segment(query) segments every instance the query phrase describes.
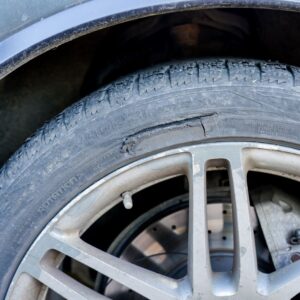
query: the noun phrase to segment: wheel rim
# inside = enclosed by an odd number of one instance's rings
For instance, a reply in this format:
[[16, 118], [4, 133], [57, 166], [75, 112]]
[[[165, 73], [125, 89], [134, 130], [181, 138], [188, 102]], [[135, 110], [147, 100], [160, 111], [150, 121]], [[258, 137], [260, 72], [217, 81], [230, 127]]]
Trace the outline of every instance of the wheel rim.
[[[223, 297], [230, 298], [269, 298], [276, 299], [291, 298], [299, 292], [300, 272], [300, 262], [295, 262], [270, 274], [265, 274], [258, 271], [246, 177], [248, 171], [252, 170], [274, 174], [299, 180], [300, 172], [300, 160], [299, 151], [278, 146], [254, 143], [215, 143], [184, 147], [154, 155], [122, 168], [91, 186], [74, 199], [49, 223], [30, 248], [19, 267], [10, 286], [6, 299], [42, 299], [45, 295], [45, 289], [41, 289], [41, 283], [67, 299], [108, 299], [102, 295], [74, 280], [57, 268], [64, 254], [68, 256], [127, 287], [145, 297], [151, 299], [211, 299]], [[178, 175], [187, 175], [189, 182], [189, 222], [188, 245], [188, 274], [183, 279], [177, 280], [158, 274], [124, 261], [86, 243], [80, 237], [94, 222], [115, 205], [125, 199], [130, 207], [130, 198], [120, 197], [126, 193], [133, 194], [145, 187]], [[213, 272], [210, 265], [207, 225], [206, 204], [206, 169], [224, 167], [228, 169], [232, 197], [234, 232], [234, 266], [232, 272]]]

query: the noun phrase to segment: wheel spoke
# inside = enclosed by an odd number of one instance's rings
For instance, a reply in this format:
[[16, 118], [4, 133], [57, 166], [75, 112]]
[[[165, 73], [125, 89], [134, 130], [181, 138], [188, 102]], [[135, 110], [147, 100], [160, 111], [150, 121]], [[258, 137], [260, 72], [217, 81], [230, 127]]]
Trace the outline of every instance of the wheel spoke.
[[53, 267], [45, 265], [46, 266], [42, 266], [38, 273], [29, 274], [58, 294], [67, 299], [74, 300], [84, 300], [88, 299], [95, 300], [105, 300], [111, 299], [106, 297], [99, 294], [93, 290], [87, 287], [65, 274], [61, 271]]
[[126, 261], [111, 255], [88, 244], [83, 241], [78, 237], [74, 238], [53, 238], [52, 245], [54, 249], [74, 259], [87, 266], [135, 291], [141, 295], [150, 299], [178, 299], [179, 294], [179, 285], [177, 281], [167, 277], [148, 270], [132, 264]]
[[[48, 259], [41, 259], [40, 253], [36, 253], [33, 255], [28, 257], [26, 263], [23, 268], [24, 272], [28, 274], [46, 286], [56, 293], [63, 297], [67, 299], [77, 300], [92, 299], [99, 300], [110, 299], [106, 297], [101, 295], [72, 278], [58, 269], [53, 265], [46, 262]], [[36, 259], [41, 260], [40, 264], [36, 264]], [[49, 260], [53, 263], [53, 258]]]
[[267, 293], [269, 294], [272, 299], [289, 299], [293, 297], [299, 293], [300, 281], [300, 261], [296, 261], [298, 262], [293, 263], [282, 268], [268, 275], [268, 289]]
[[190, 189], [189, 220], [189, 231], [188, 254], [188, 275], [192, 288], [193, 298], [198, 298], [205, 295], [207, 298], [211, 293], [211, 270], [209, 250], [207, 230], [206, 203], [207, 203], [206, 196], [206, 176], [205, 161], [203, 158], [202, 153], [196, 152], [192, 152], [192, 162], [189, 175]]
[[227, 157], [230, 163], [229, 174], [231, 189], [231, 195], [234, 214], [235, 259], [234, 266], [234, 275], [241, 297], [244, 295], [252, 295], [256, 294], [258, 269], [257, 268], [257, 262], [254, 237], [251, 222], [251, 215], [247, 184], [247, 176], [241, 148], [236, 149], [231, 149], [230, 157]]

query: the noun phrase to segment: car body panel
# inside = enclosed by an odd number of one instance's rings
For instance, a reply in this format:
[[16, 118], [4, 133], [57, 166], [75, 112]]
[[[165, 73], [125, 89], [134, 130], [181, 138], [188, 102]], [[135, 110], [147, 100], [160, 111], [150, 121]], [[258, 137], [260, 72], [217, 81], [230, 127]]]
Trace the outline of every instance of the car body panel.
[[[13, 20], [6, 25], [6, 30], [10, 35], [1, 32], [0, 37], [4, 37], [0, 42], [0, 79], [28, 61], [47, 51], [78, 37], [102, 28], [106, 28], [123, 22], [148, 16], [178, 11], [209, 8], [247, 8], [251, 7], [256, 8], [264, 8], [300, 11], [300, 0], [192, 0], [188, 1], [180, 0], [133, 0], [129, 1], [119, 0], [93, 0], [89, 1], [71, 0], [64, 0], [57, 4], [50, 5], [48, 0], [44, 10], [37, 11], [36, 17], [31, 19], [38, 21], [25, 23], [26, 16], [19, 16], [19, 22]], [[7, 9], [2, 9], [0, 13], [0, 19], [4, 20], [2, 15], [8, 13], [10, 1], [1, 1], [0, 4]], [[22, 7], [22, 2], [15, 0], [14, 10], [19, 11]], [[29, 0], [24, 2], [37, 3], [38, 1]]]

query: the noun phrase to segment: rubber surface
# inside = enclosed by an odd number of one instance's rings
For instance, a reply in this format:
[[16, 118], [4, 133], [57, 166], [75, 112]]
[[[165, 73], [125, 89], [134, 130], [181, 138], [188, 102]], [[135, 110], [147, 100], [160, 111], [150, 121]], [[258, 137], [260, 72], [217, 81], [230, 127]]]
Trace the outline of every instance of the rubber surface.
[[274, 143], [287, 144], [298, 147], [300, 143], [300, 72], [298, 68], [272, 63], [242, 60], [211, 59], [177, 62], [155, 67], [123, 78], [97, 91], [66, 110], [39, 130], [8, 162], [0, 172], [0, 252], [0, 299], [3, 299], [12, 277], [20, 261], [35, 238], [52, 217], [76, 195], [96, 181], [119, 167], [152, 153], [180, 145], [217, 140], [263, 140]]

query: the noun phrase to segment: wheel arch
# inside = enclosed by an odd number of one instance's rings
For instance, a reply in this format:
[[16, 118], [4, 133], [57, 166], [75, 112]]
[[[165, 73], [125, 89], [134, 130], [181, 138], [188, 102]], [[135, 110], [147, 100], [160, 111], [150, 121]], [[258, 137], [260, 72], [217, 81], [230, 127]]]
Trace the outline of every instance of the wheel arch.
[[[101, 1], [93, 0], [91, 1], [83, 2], [60, 11], [46, 18], [41, 17], [39, 21], [17, 31], [0, 41], [0, 79], [4, 77], [22, 65], [45, 52], [74, 39], [94, 31], [105, 28], [124, 22], [149, 16], [158, 15], [173, 12], [212, 8], [261, 8], [281, 10], [300, 11], [300, 1], [296, 0], [240, 0], [236, 1], [230, 0], [145, 0], [134, 0], [129, 3], [121, 0], [114, 1], [106, 0]], [[20, 19], [19, 27], [22, 24]]]

